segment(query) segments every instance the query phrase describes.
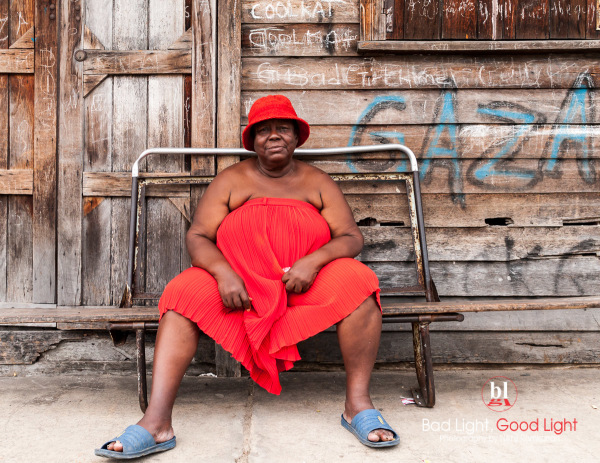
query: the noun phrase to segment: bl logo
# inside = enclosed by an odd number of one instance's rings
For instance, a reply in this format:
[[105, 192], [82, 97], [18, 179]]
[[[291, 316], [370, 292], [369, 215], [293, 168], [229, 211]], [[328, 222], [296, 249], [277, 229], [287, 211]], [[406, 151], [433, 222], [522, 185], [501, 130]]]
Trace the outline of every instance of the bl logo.
[[517, 400], [518, 393], [517, 388], [514, 382], [508, 378], [503, 376], [497, 376], [488, 379], [482, 388], [482, 399], [485, 405], [490, 409], [497, 412], [501, 412], [506, 411], [513, 407]]

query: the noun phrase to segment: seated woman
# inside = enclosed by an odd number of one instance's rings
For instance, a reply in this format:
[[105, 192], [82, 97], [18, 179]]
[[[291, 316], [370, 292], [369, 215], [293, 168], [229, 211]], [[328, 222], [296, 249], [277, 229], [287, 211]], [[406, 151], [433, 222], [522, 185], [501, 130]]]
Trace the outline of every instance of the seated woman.
[[280, 394], [279, 372], [289, 370], [300, 357], [295, 344], [335, 324], [346, 371], [346, 399], [341, 423], [364, 444], [375, 447], [397, 445], [400, 439], [374, 407], [369, 394], [370, 377], [378, 349], [381, 329], [381, 314], [378, 279], [368, 267], [353, 259], [362, 249], [363, 238], [341, 191], [327, 173], [293, 158], [294, 150], [308, 139], [310, 129], [308, 123], [298, 117], [289, 100], [281, 94], [258, 99], [249, 112], [249, 123], [243, 133], [243, 147], [258, 154], [226, 169], [213, 180], [200, 201], [187, 236], [187, 246], [193, 265], [171, 281], [166, 287], [159, 303], [161, 318], [156, 342], [151, 397], [147, 411], [140, 421], [96, 451], [96, 455], [129, 458], [174, 448], [175, 440], [171, 419], [173, 406], [181, 380], [196, 351], [200, 331], [209, 335], [245, 367], [257, 384], [274, 394]]

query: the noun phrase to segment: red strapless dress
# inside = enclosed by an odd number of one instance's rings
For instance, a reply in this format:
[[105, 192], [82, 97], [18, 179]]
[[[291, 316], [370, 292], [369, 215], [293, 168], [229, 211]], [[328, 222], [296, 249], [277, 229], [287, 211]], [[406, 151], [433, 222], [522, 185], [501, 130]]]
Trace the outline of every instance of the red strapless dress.
[[291, 267], [296, 260], [318, 249], [331, 239], [328, 224], [314, 206], [298, 199], [261, 198], [248, 201], [227, 215], [217, 231], [217, 245], [235, 272], [240, 275], [252, 300], [252, 310], [230, 310], [224, 307], [214, 278], [205, 270], [194, 267], [185, 270], [167, 285], [159, 302], [160, 314], [173, 310], [196, 323], [202, 331], [211, 337], [244, 366], [257, 384], [274, 394], [280, 394], [279, 372], [289, 370], [300, 357], [295, 344], [326, 329], [349, 315], [367, 298], [374, 293], [379, 304], [379, 282], [373, 271], [359, 261], [349, 258], [336, 259], [322, 268], [309, 290], [302, 294], [288, 293], [281, 279], [286, 267]]

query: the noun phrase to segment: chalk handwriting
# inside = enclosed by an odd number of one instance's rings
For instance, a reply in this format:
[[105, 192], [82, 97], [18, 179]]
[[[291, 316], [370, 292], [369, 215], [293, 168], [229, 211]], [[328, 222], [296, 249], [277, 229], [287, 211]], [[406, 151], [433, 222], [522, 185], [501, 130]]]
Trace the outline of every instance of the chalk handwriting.
[[305, 52], [310, 52], [315, 49], [324, 49], [329, 52], [333, 52], [336, 48], [346, 50], [354, 50], [357, 42], [358, 36], [346, 27], [324, 32], [307, 30], [304, 32], [296, 31], [295, 27], [290, 30], [278, 27], [265, 27], [249, 30], [248, 37], [250, 47], [262, 52], [281, 52], [290, 48], [299, 49]]
[[252, 5], [250, 12], [251, 17], [256, 20], [324, 20], [332, 17], [334, 13], [334, 9], [336, 4], [344, 5], [350, 2], [343, 0], [326, 0], [313, 2], [301, 1], [299, 5], [292, 4], [292, 1], [283, 1], [260, 3], [256, 3]]

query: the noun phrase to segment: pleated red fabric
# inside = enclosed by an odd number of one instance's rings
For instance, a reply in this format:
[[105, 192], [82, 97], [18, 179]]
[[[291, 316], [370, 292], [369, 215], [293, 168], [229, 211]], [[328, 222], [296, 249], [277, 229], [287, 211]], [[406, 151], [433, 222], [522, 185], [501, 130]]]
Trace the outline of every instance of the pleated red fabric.
[[252, 310], [230, 310], [224, 307], [214, 278], [205, 270], [195, 267], [187, 269], [171, 281], [165, 289], [159, 303], [161, 317], [169, 310], [173, 310], [195, 322], [203, 332], [210, 336], [244, 366], [257, 384], [274, 394], [282, 392], [278, 372], [289, 370], [300, 357], [295, 344], [326, 329], [346, 317], [373, 293], [380, 306], [378, 278], [367, 266], [351, 258], [336, 259], [322, 268], [309, 290], [302, 294], [288, 293], [281, 279], [284, 274], [284, 268], [291, 267], [295, 261], [321, 247], [331, 239], [328, 224], [314, 206], [301, 200], [276, 198], [251, 199], [225, 217], [217, 232], [217, 245], [235, 272], [241, 276], [252, 300]]

